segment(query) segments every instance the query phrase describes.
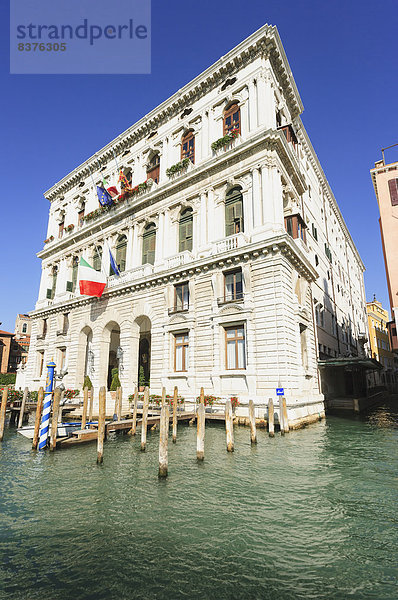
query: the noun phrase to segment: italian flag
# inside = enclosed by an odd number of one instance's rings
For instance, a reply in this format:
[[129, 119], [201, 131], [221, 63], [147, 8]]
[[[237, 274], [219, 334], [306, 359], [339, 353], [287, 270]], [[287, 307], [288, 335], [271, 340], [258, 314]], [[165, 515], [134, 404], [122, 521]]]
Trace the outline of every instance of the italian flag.
[[80, 294], [97, 297], [101, 297], [106, 285], [106, 277], [101, 271], [97, 271], [82, 258], [81, 257], [79, 265], [79, 282]]

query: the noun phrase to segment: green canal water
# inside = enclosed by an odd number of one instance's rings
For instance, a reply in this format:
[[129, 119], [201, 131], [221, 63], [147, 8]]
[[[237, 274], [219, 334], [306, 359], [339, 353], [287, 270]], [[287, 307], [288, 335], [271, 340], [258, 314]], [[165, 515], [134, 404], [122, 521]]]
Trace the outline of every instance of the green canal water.
[[147, 453], [141, 453], [139, 437], [118, 436], [106, 442], [103, 466], [96, 465], [96, 444], [80, 446], [53, 453], [32, 454], [29, 442], [9, 429], [0, 448], [0, 598], [10, 600], [197, 599], [397, 599], [397, 517], [398, 427], [396, 411], [384, 406], [365, 417], [348, 419], [333, 417], [302, 430], [270, 439], [265, 431], [258, 431], [258, 445], [251, 448], [248, 428], [235, 428], [235, 453], [226, 453], [224, 429], [217, 425], [206, 427], [205, 463], [196, 464], [196, 429], [180, 425], [177, 445], [170, 445], [168, 480], [159, 482], [157, 475], [158, 432], [149, 433]]

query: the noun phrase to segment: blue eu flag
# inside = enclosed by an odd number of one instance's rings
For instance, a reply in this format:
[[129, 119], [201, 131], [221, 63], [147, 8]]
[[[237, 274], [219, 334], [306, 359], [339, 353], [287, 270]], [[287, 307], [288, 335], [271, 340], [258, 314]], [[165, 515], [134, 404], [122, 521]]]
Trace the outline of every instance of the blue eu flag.
[[105, 188], [98, 186], [97, 187], [97, 194], [99, 201], [102, 206], [107, 206], [112, 204], [113, 202], [111, 197], [109, 193]]

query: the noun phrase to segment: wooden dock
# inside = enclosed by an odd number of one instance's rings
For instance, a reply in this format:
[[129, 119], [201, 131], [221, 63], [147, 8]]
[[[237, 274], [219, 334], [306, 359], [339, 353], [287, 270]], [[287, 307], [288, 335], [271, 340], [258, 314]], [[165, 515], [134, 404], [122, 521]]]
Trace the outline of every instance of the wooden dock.
[[[61, 438], [57, 440], [57, 445], [61, 447], [67, 447], [73, 445], [97, 440], [98, 434], [97, 426], [93, 426], [92, 428], [73, 431], [70, 438]], [[133, 419], [124, 419], [120, 421], [107, 421], [105, 427], [107, 436], [112, 431], [117, 432], [126, 432], [130, 430], [133, 423]], [[189, 421], [196, 418], [195, 412], [184, 412], [177, 415], [178, 422]], [[148, 416], [147, 423], [149, 427], [160, 423], [160, 414]], [[137, 419], [137, 426], [142, 423], [142, 418]], [[172, 422], [172, 415], [170, 415], [169, 421]]]

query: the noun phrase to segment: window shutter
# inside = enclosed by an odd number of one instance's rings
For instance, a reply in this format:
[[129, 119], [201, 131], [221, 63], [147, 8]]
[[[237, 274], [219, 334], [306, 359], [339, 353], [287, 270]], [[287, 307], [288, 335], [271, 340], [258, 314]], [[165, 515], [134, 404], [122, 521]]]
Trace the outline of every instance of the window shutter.
[[234, 207], [233, 205], [229, 205], [227, 204], [225, 208], [226, 232], [226, 236], [229, 236], [234, 234]]
[[72, 281], [67, 281], [66, 284], [66, 291], [71, 292], [73, 291], [73, 285]]
[[394, 206], [398, 206], [398, 179], [392, 179], [388, 181], [388, 183], [391, 201], [391, 205]]
[[183, 252], [186, 248], [186, 226], [185, 224], [180, 222], [179, 229], [179, 252]]
[[46, 296], [47, 299], [51, 299], [52, 297], [52, 289], [47, 289]]

